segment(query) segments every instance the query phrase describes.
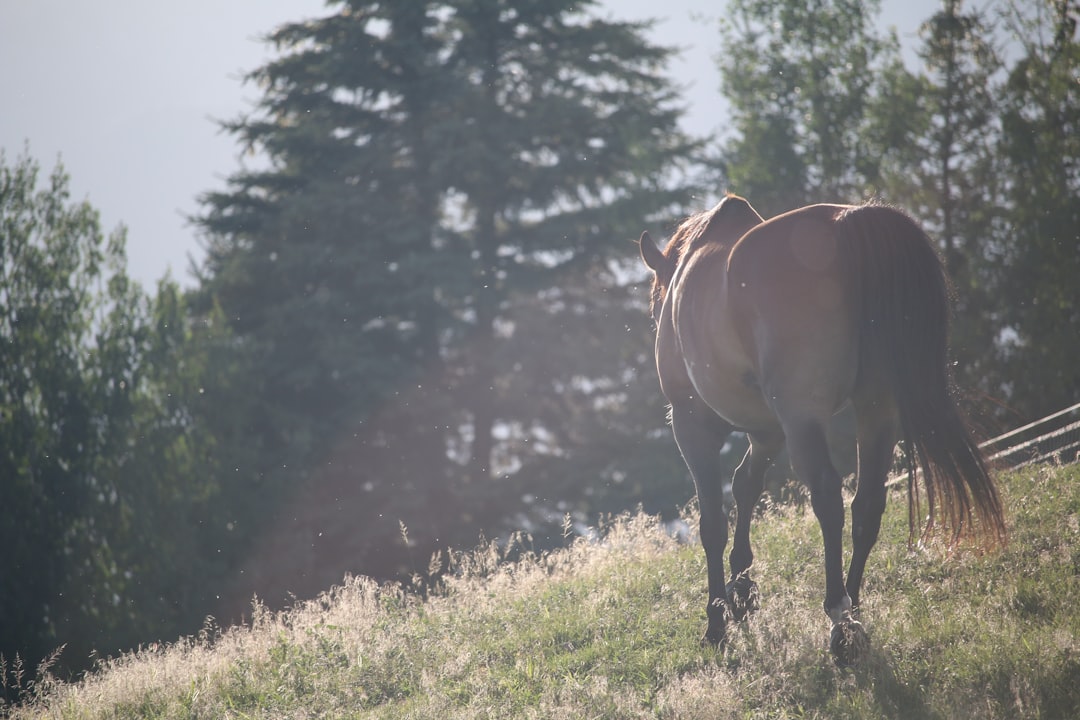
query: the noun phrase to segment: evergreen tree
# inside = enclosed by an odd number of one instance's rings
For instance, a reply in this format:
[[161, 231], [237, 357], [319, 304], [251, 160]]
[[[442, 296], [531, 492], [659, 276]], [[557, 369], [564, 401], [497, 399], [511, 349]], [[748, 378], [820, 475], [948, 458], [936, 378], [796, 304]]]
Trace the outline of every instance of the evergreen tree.
[[[248, 408], [246, 426], [264, 458], [246, 472], [250, 481], [273, 485], [281, 519], [298, 518], [291, 532], [303, 538], [312, 524], [335, 541], [305, 540], [303, 546], [348, 553], [313, 584], [337, 581], [346, 568], [385, 576], [426, 562], [426, 550], [453, 542], [472, 542], [481, 526], [496, 532], [505, 519], [524, 509], [517, 484], [502, 479], [587, 444], [598, 426], [570, 435], [559, 412], [598, 376], [624, 378], [628, 371], [588, 339], [616, 308], [622, 319], [627, 289], [608, 286], [646, 222], [668, 216], [687, 191], [670, 188], [681, 160], [696, 148], [678, 131], [674, 92], [659, 71], [669, 52], [644, 42], [641, 25], [599, 20], [588, 14], [591, 2], [468, 0], [387, 4], [357, 0], [336, 3], [333, 16], [283, 27], [271, 37], [281, 56], [250, 75], [265, 91], [253, 115], [226, 126], [245, 144], [269, 155], [269, 169], [237, 172], [224, 192], [207, 194], [203, 226], [208, 251], [198, 294], [203, 307], [219, 304], [251, 369], [253, 395], [228, 401]], [[543, 361], [547, 355], [574, 358], [573, 367]], [[587, 300], [566, 285], [585, 281], [590, 293]], [[407, 526], [411, 549], [400, 543], [399, 520]]]
[[[467, 170], [455, 184], [475, 222], [463, 235], [475, 259], [472, 296], [460, 364], [468, 368], [460, 406], [469, 410], [462, 424], [473, 432], [466, 477], [480, 480], [521, 463], [518, 480], [529, 494], [564, 502], [576, 497], [585, 508], [583, 491], [598, 480], [581, 456], [604, 446], [611, 466], [619, 451], [596, 442], [607, 429], [593, 404], [598, 388], [619, 385], [627, 366], [611, 363], [615, 338], [626, 337], [626, 288], [618, 288], [619, 263], [634, 247], [623, 240], [637, 236], [646, 219], [668, 210], [685, 192], [666, 189], [667, 172], [695, 149], [677, 130], [673, 91], [657, 72], [668, 52], [644, 44], [639, 27], [587, 19], [574, 2], [540, 2], [529, 5], [477, 1], [462, 4], [457, 19], [462, 40], [450, 61], [471, 109], [457, 128], [461, 133], [453, 166]], [[551, 485], [551, 466], [575, 466], [569, 483]], [[622, 445], [638, 445], [639, 436], [627, 435]], [[481, 496], [492, 492], [485, 484], [477, 489]], [[576, 416], [586, 421], [583, 427], [569, 420]], [[534, 475], [531, 464], [548, 470]]]

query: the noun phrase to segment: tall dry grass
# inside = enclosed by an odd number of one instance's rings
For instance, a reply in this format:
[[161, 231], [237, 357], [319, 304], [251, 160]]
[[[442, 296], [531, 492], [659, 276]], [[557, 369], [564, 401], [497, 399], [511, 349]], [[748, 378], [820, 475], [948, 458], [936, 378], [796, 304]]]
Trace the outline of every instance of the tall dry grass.
[[357, 578], [285, 613], [270, 613], [256, 605], [251, 623], [110, 660], [79, 684], [46, 683], [28, 705], [11, 710], [15, 718], [270, 718], [361, 717], [384, 718], [947, 718], [1080, 717], [1080, 546], [1080, 467], [1031, 469], [1003, 479], [1012, 527], [1012, 544], [995, 553], [955, 552], [936, 546], [909, 549], [903, 496], [892, 496], [880, 543], [868, 568], [864, 618], [873, 646], [868, 660], [853, 670], [837, 670], [827, 653], [828, 623], [821, 609], [821, 539], [812, 513], [794, 508], [767, 511], [754, 525], [755, 575], [761, 586], [762, 609], [734, 630], [726, 649], [719, 653], [698, 643], [703, 621], [705, 570], [701, 550], [676, 542], [655, 519], [639, 515], [614, 520], [595, 542], [583, 540], [542, 558], [526, 552], [512, 563], [497, 545], [453, 557], [445, 587], [427, 599]]

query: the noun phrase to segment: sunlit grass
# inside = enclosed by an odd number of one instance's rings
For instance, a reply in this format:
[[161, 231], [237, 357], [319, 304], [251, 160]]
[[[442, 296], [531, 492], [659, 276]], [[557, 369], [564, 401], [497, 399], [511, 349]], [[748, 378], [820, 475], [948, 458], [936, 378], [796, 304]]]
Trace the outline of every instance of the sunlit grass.
[[1080, 714], [1080, 484], [1080, 467], [1028, 469], [1002, 478], [1012, 532], [1010, 544], [1002, 551], [951, 553], [940, 547], [910, 549], [903, 495], [891, 497], [881, 540], [868, 567], [863, 620], [873, 642], [870, 657], [855, 670], [837, 670], [827, 653], [828, 623], [820, 607], [822, 579], [820, 537], [812, 512], [791, 508], [770, 512], [754, 524], [755, 574], [762, 592], [762, 608], [750, 621], [734, 628], [723, 653], [702, 647], [705, 570], [701, 549], [676, 543], [654, 519], [638, 515], [613, 521], [600, 542], [580, 541], [565, 551], [509, 562], [495, 545], [456, 557], [445, 587], [424, 602], [408, 593], [354, 578], [319, 599], [278, 615], [256, 607], [250, 626], [206, 633], [200, 638], [111, 660], [79, 685], [47, 684], [32, 703], [13, 712], [16, 717], [187, 718], [371, 717], [376, 718], [952, 718], [1074, 717]]

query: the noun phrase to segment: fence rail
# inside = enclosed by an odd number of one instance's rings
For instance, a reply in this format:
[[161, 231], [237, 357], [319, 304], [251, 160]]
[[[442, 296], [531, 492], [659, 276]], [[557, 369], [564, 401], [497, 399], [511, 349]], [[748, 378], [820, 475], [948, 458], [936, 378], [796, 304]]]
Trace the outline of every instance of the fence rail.
[[[1080, 402], [1035, 421], [1014, 429], [984, 442], [979, 445], [993, 467], [1008, 469], [1015, 469], [1038, 463], [1052, 461], [1062, 465], [1080, 462]], [[887, 487], [894, 487], [907, 479], [907, 473], [894, 471], [888, 478]]]
[[1014, 468], [1050, 461], [1066, 464], [1080, 461], [1080, 402], [1038, 420], [1010, 431], [984, 442], [980, 446], [987, 454], [988, 460], [996, 465]]

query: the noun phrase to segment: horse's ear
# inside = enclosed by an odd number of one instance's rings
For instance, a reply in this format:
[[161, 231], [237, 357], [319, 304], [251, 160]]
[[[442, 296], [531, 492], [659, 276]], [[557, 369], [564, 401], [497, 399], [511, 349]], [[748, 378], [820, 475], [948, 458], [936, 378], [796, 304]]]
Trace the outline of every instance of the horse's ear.
[[645, 265], [656, 274], [663, 277], [669, 274], [669, 269], [670, 261], [656, 245], [647, 231], [644, 231], [640, 237], [639, 244], [641, 257]]

